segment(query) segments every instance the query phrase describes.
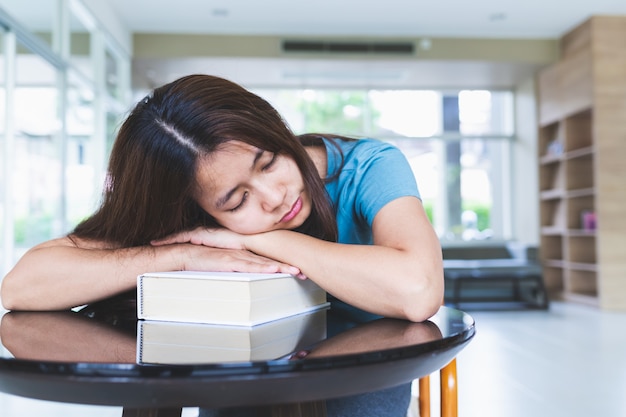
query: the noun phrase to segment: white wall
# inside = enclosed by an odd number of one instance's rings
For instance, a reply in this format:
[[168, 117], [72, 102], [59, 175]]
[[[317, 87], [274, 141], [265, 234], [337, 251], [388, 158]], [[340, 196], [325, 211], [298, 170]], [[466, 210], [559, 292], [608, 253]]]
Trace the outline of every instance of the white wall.
[[530, 78], [517, 86], [516, 91], [515, 113], [517, 132], [517, 140], [514, 146], [513, 155], [512, 179], [513, 211], [512, 209], [514, 233], [517, 241], [531, 245], [539, 245], [538, 175], [537, 160], [537, 127], [535, 89], [534, 79]]

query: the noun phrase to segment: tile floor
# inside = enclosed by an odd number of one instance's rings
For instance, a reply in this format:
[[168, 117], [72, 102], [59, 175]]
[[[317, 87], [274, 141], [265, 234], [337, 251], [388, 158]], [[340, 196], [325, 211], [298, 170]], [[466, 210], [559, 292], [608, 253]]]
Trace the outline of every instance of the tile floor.
[[574, 304], [553, 302], [548, 311], [469, 312], [476, 319], [477, 333], [474, 339], [457, 358], [460, 417], [558, 417], [562, 416], [573, 417], [593, 416], [626, 417], [626, 313], [602, 312], [594, 308]]
[[[587, 417], [591, 416], [626, 417], [626, 313], [601, 312], [594, 308], [572, 304], [554, 302], [548, 311], [470, 311], [477, 324], [477, 335], [467, 348], [458, 356], [459, 417], [561, 417]], [[0, 394], [0, 417], [46, 416], [51, 417], [121, 417], [121, 408], [72, 405], [26, 399]], [[432, 416], [438, 416], [437, 393], [434, 387]], [[183, 411], [183, 417], [197, 416], [197, 409], [190, 408]], [[433, 375], [432, 383], [437, 384], [437, 377]], [[412, 409], [410, 415], [416, 415]]]

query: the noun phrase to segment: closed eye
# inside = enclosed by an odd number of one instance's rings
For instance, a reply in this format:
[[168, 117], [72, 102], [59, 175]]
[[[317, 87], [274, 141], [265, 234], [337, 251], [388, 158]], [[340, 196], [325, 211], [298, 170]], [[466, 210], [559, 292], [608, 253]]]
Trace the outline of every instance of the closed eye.
[[231, 209], [229, 209], [229, 212], [235, 212], [244, 206], [248, 198], [248, 191], [245, 191], [241, 200], [237, 206], [236, 206]]
[[270, 161], [263, 165], [262, 170], [265, 171], [271, 168], [275, 163], [277, 159], [277, 154], [275, 153], [270, 154], [272, 155]]

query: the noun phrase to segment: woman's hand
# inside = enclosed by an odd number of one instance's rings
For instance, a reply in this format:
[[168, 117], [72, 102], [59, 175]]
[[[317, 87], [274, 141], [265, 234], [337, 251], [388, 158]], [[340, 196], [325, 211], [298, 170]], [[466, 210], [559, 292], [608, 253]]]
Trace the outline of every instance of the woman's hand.
[[199, 227], [195, 229], [179, 232], [161, 239], [154, 240], [150, 243], [154, 246], [159, 246], [178, 243], [188, 243], [216, 248], [229, 249], [245, 249], [244, 240], [245, 236], [223, 228], [213, 228]]
[[[288, 273], [298, 277], [301, 274], [300, 269], [294, 266], [241, 249], [225, 249], [214, 247], [208, 247], [200, 243], [187, 244], [171, 243], [180, 247], [181, 261], [184, 270], [209, 271], [236, 272], [271, 273]], [[162, 243], [161, 246], [166, 245], [166, 243]]]
[[242, 235], [224, 228], [208, 228], [200, 227], [195, 229], [181, 232], [151, 242], [152, 246], [159, 247], [170, 245], [191, 244], [190, 247], [197, 246], [208, 253], [204, 256], [187, 256], [183, 263], [186, 270], [202, 270], [271, 273], [278, 272], [291, 274], [301, 279], [307, 279], [299, 268], [252, 252], [246, 249], [244, 242], [246, 235]]

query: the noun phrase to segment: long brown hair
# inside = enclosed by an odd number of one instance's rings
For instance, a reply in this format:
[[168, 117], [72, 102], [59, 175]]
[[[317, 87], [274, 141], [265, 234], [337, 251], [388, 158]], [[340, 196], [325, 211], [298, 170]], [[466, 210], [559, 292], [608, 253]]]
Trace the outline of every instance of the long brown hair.
[[214, 151], [223, 142], [238, 140], [267, 151], [287, 155], [295, 161], [301, 172], [312, 202], [312, 213], [298, 231], [328, 240], [337, 240], [337, 231], [334, 212], [316, 168], [301, 142], [291, 131], [277, 111], [265, 100], [230, 81], [209, 75], [189, 75], [158, 88], [136, 105], [120, 128], [112, 150], [101, 205], [96, 212], [77, 226], [73, 233], [79, 237], [104, 241], [117, 247], [128, 247], [148, 244], [151, 240], [199, 226], [218, 226], [214, 219], [202, 210], [193, 198], [197, 160]]

